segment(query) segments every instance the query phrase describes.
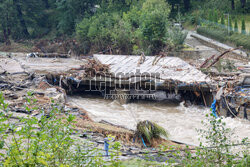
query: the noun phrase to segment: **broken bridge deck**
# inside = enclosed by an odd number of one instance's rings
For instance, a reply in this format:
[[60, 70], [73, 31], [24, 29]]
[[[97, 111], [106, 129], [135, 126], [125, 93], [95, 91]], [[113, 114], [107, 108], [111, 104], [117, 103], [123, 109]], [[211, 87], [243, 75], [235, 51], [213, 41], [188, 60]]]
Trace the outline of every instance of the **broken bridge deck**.
[[197, 87], [207, 89], [211, 89], [213, 81], [206, 75], [199, 70], [189, 64], [183, 60], [177, 57], [166, 57], [145, 56], [145, 60], [140, 63], [141, 56], [112, 55], [101, 55], [95, 54], [94, 57], [95, 60], [102, 64], [108, 65], [110, 71], [112, 75], [118, 78], [126, 80], [127, 79], [131, 82], [141, 81], [141, 77], [138, 81], [138, 77], [142, 76], [146, 76], [150, 77], [152, 75], [157, 74], [159, 80], [156, 84], [160, 87], [166, 87], [171, 85], [171, 84], [180, 88], [185, 88], [190, 87], [194, 88]]

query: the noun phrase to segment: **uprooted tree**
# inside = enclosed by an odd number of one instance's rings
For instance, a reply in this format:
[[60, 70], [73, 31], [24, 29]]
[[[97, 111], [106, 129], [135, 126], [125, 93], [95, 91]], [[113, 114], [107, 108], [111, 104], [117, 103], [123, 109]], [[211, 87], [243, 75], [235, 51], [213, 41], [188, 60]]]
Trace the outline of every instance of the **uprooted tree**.
[[135, 136], [140, 139], [141, 137], [144, 141], [144, 139], [150, 144], [153, 139], [158, 139], [162, 136], [166, 137], [167, 138], [169, 137], [169, 133], [162, 127], [153, 122], [146, 120], [147, 121], [142, 121], [137, 124], [136, 133], [135, 131]]

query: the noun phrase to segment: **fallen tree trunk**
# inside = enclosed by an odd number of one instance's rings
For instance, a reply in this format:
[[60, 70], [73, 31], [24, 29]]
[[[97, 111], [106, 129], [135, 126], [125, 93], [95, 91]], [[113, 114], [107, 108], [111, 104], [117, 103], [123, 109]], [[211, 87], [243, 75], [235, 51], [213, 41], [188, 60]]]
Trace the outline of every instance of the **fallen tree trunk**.
[[230, 49], [224, 52], [220, 55], [217, 57], [216, 58], [213, 62], [206, 67], [207, 68], [211, 67], [212, 66], [218, 62], [220, 58], [221, 58], [226, 54], [231, 52], [235, 50], [237, 50], [243, 47], [236, 47], [238, 48]]
[[30, 53], [32, 54], [28, 54], [27, 57], [35, 57], [50, 58], [58, 58], [56, 57], [61, 58], [68, 58], [71, 56], [69, 54], [57, 53]]
[[199, 68], [204, 68], [207, 63], [215, 57], [215, 55], [213, 55], [211, 56], [204, 61], [200, 66]]

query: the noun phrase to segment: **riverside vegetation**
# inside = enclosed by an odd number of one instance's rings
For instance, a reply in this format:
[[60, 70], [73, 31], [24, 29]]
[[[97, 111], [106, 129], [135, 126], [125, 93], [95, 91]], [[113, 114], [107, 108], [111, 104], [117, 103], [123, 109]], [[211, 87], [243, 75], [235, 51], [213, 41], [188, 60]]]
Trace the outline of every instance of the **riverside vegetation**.
[[[18, 118], [20, 122], [13, 122], [12, 112], [8, 110], [8, 105], [5, 101], [2, 92], [0, 95], [0, 136], [1, 166], [127, 166], [129, 162], [119, 160], [121, 146], [121, 142], [110, 142], [111, 153], [109, 158], [103, 156], [103, 151], [92, 146], [90, 142], [80, 143], [71, 136], [74, 132], [73, 125], [75, 117], [61, 112], [57, 104], [53, 104], [50, 111], [44, 111], [36, 108], [36, 99], [34, 99], [31, 92], [29, 92], [26, 99], [25, 107], [27, 111], [40, 110], [41, 118], [33, 117], [28, 116], [24, 118]], [[171, 146], [159, 146], [158, 157], [167, 157], [166, 163], [156, 163], [144, 160], [131, 161], [136, 167], [144, 164], [162, 166], [250, 166], [249, 146], [248, 139], [244, 139], [240, 144], [241, 148], [239, 152], [232, 151], [236, 145], [231, 141], [232, 131], [225, 126], [225, 124], [221, 118], [216, 119], [213, 115], [207, 115], [208, 120], [204, 120], [203, 125], [208, 128], [198, 130], [202, 140], [200, 146], [194, 149], [187, 148], [182, 150]], [[145, 158], [150, 158], [150, 153], [145, 153]]]
[[230, 0], [213, 0], [209, 1], [196, 1], [194, 6], [200, 6], [195, 9], [189, 12], [188, 14], [186, 13], [182, 20], [187, 27], [191, 27], [195, 26], [198, 33], [208, 37], [219, 41], [223, 43], [226, 43], [235, 47], [239, 46], [243, 46], [243, 49], [250, 50], [250, 40], [249, 36], [250, 30], [250, 6], [249, 1]]
[[62, 0], [30, 0], [26, 1], [14, 0], [2, 0], [0, 3], [0, 42], [3, 42], [7, 45], [11, 45], [12, 41], [18, 41], [26, 39], [39, 39], [64, 40], [70, 38], [77, 39], [78, 43], [77, 49], [79, 53], [86, 54], [96, 52], [110, 52], [120, 54], [135, 54], [143, 52], [146, 54], [157, 54], [165, 49], [177, 49], [181, 47], [184, 41], [186, 34], [177, 29], [172, 27], [169, 20], [170, 6], [165, 0], [140, 0], [136, 1], [128, 0], [83, 0], [68, 1]]
[[[29, 48], [44, 40], [48, 40], [50, 44], [56, 41], [60, 43], [70, 39], [77, 40], [76, 46], [70, 48], [75, 49], [78, 54], [90, 54], [94, 52], [107, 52], [115, 54], [137, 54], [143, 52], [147, 55], [152, 54], [157, 54], [162, 51], [178, 50], [182, 47], [186, 34], [181, 32], [178, 28], [174, 28], [173, 23], [178, 22], [184, 22], [198, 25], [200, 19], [213, 20], [216, 24], [224, 14], [228, 13], [232, 16], [230, 25], [237, 21], [238, 32], [249, 33], [249, 16], [250, 8], [249, 1], [243, 0], [145, 0], [64, 0], [0, 0], [0, 44], [9, 46], [16, 43], [22, 44], [22, 47]], [[222, 42], [227, 41], [236, 45], [244, 45], [249, 50], [247, 37], [237, 33], [233, 35], [227, 35]], [[216, 28], [215, 33], [222, 30]], [[209, 37], [216, 37], [216, 34]], [[243, 22], [245, 22], [245, 29]], [[212, 33], [205, 33], [208, 35]]]

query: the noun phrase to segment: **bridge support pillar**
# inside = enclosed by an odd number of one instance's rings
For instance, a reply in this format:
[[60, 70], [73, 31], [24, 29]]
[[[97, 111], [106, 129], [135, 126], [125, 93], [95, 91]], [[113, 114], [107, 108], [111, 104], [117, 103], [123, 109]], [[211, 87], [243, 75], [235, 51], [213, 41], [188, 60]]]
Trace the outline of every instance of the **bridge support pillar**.
[[130, 90], [118, 89], [117, 91], [116, 89], [117, 99], [118, 100], [120, 104], [128, 104], [130, 101], [130, 95], [129, 97], [130, 93]]

